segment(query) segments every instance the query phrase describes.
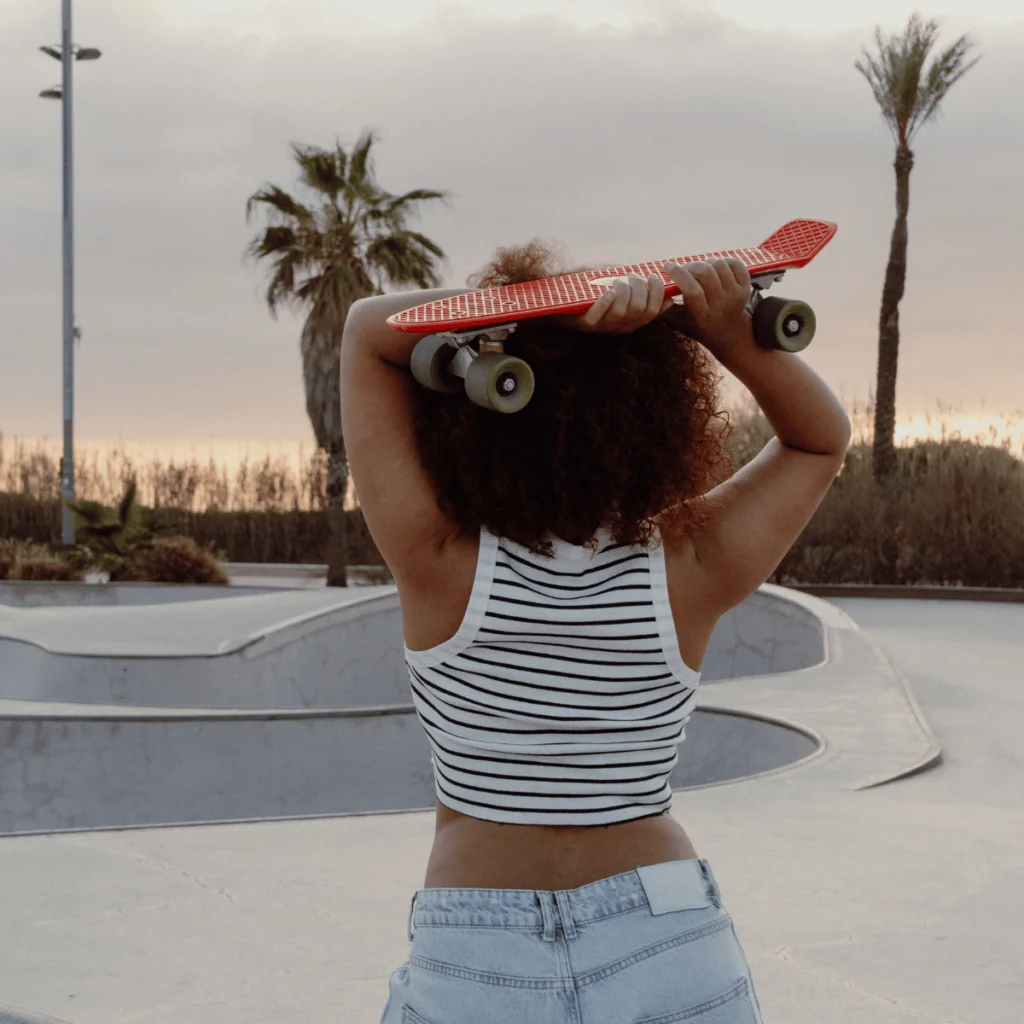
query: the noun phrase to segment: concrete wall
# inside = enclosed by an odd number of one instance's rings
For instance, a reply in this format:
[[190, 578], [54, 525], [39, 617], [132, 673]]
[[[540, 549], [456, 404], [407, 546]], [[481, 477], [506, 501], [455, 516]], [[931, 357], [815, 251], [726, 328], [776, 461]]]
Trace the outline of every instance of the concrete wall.
[[[23, 706], [5, 714], [0, 702], [0, 834], [86, 828], [225, 821], [434, 807], [434, 792], [427, 740], [411, 707], [340, 712], [161, 715], [121, 712], [116, 709]], [[681, 788], [721, 781], [779, 767], [815, 752], [817, 742], [795, 729], [753, 718], [698, 710], [690, 723], [670, 785]]]
[[97, 584], [19, 581], [0, 581], [0, 605], [15, 608], [39, 608], [120, 607], [179, 603], [185, 601], [212, 600], [275, 592], [273, 587], [234, 587], [207, 585], [133, 583]]
[[706, 683], [717, 680], [798, 670], [820, 664], [826, 656], [825, 629], [812, 604], [803, 600], [803, 595], [774, 586], [765, 585], [720, 620], [712, 634], [702, 667], [702, 681]]
[[[340, 608], [328, 603], [332, 594], [253, 590], [228, 591], [229, 601], [212, 601], [207, 587], [81, 586], [71, 596], [123, 607], [108, 614], [74, 607], [59, 615], [41, 610], [58, 604], [67, 585], [22, 584], [17, 592], [27, 611], [0, 615], [0, 698], [193, 708], [278, 709], [348, 708], [410, 701], [398, 604], [394, 589], [367, 591], [361, 604]], [[823, 627], [802, 596], [776, 588], [764, 588], [723, 617], [712, 635], [702, 671], [703, 681], [796, 670], [822, 662], [825, 652]], [[339, 604], [360, 594], [333, 591]], [[188, 606], [157, 609], [173, 599]]]
[[[327, 814], [430, 807], [434, 799], [426, 737], [410, 705], [396, 592], [390, 587], [359, 596], [296, 591], [203, 601], [194, 588], [174, 608], [145, 602], [169, 593], [164, 589], [81, 588], [130, 595], [122, 608], [0, 607], [0, 833]], [[706, 663], [708, 674], [777, 672], [821, 663], [825, 652], [825, 626], [814, 614], [815, 599], [767, 587], [726, 617], [716, 631]], [[796, 729], [757, 718], [703, 709], [693, 717], [672, 781], [674, 788], [717, 782], [779, 767], [814, 753], [816, 741]]]
[[[56, 640], [43, 636], [36, 644], [0, 635], [0, 699], [186, 708], [284, 709], [349, 708], [411, 701], [395, 593], [369, 594], [364, 602], [291, 616], [277, 615], [277, 625], [246, 637], [236, 627], [234, 639], [225, 624], [222, 644], [197, 643], [193, 633], [192, 654], [102, 654], [122, 647], [150, 623], [124, 609], [115, 622], [125, 632], [101, 636], [104, 622], [94, 622], [92, 635], [69, 646], [73, 648], [91, 645], [96, 654], [55, 653], [39, 645]], [[192, 618], [204, 614], [204, 606], [194, 605], [167, 619], [169, 631], [200, 627]], [[185, 650], [188, 637], [175, 640]], [[217, 654], [225, 646], [235, 649]]]

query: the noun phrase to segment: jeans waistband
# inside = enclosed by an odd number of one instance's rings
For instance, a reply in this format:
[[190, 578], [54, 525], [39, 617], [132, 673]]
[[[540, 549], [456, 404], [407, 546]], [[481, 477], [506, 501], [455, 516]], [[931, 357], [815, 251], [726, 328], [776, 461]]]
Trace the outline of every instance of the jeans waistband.
[[416, 891], [411, 901], [408, 924], [408, 937], [411, 942], [415, 928], [455, 926], [502, 927], [538, 931], [546, 941], [554, 941], [558, 926], [566, 938], [576, 938], [576, 926], [644, 907], [656, 914], [710, 904], [721, 907], [720, 889], [706, 860], [678, 860], [641, 868], [599, 880], [576, 889], [555, 891], [519, 889], [462, 888], [433, 888]]

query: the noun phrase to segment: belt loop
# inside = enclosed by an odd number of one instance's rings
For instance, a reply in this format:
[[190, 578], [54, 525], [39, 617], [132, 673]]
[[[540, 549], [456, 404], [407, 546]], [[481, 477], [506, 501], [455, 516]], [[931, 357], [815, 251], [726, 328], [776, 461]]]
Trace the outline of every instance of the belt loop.
[[563, 935], [568, 939], [575, 939], [577, 934], [567, 891], [562, 890], [554, 893], [560, 913]]
[[408, 940], [412, 942], [414, 934], [414, 915], [416, 900], [418, 893], [414, 893], [411, 902], [409, 914], [407, 930], [408, 934]]
[[720, 890], [712, 872], [708, 861], [702, 859], [698, 861], [701, 873], [706, 883], [707, 894], [710, 901], [716, 908], [721, 908], [722, 903]]
[[543, 932], [542, 937], [544, 941], [553, 942], [556, 938], [556, 925], [554, 909], [554, 901], [551, 893], [546, 891], [536, 891], [536, 896], [539, 900], [543, 924]]

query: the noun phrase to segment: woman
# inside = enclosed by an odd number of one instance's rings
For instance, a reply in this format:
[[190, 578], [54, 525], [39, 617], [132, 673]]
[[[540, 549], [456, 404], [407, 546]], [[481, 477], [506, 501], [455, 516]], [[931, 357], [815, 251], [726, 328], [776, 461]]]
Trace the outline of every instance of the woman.
[[[748, 967], [710, 867], [670, 813], [669, 777], [690, 714], [706, 644], [719, 617], [749, 595], [770, 575], [808, 521], [840, 469], [850, 437], [849, 421], [833, 393], [797, 356], [758, 347], [746, 309], [751, 283], [741, 262], [666, 265], [683, 305], [667, 300], [658, 277], [617, 282], [583, 317], [524, 320], [505, 346], [535, 369], [536, 395], [519, 414], [502, 415], [415, 385], [407, 368], [419, 336], [392, 331], [387, 316], [460, 290], [385, 295], [355, 304], [342, 340], [344, 429], [353, 475], [368, 528], [397, 580], [413, 698], [431, 744], [437, 790], [436, 831], [423, 889], [412, 898], [409, 960], [393, 973], [382, 1024], [751, 1024], [761, 1020]], [[727, 480], [717, 374], [708, 352], [751, 391], [776, 433], [758, 457]], [[541, 245], [505, 250], [471, 284], [484, 287], [550, 276], [560, 269]]]

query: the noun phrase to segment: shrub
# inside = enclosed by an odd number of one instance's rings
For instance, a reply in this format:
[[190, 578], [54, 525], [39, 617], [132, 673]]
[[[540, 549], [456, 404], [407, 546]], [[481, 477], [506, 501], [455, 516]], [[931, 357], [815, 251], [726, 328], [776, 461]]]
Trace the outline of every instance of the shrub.
[[[229, 561], [303, 564], [324, 562], [329, 535], [325, 512], [294, 510], [278, 512], [254, 511], [212, 511], [179, 513], [177, 522], [171, 522], [174, 533], [191, 536], [201, 545], [225, 551]], [[0, 536], [60, 544], [61, 519], [59, 502], [38, 500], [28, 495], [0, 493]], [[360, 509], [352, 509], [345, 512], [348, 521], [349, 565], [382, 565], [383, 559], [370, 538]], [[164, 519], [175, 517], [169, 510], [160, 510], [154, 514], [162, 528]]]
[[897, 473], [887, 488], [879, 488], [873, 479], [870, 446], [861, 444], [851, 449], [841, 473], [811, 521], [772, 577], [778, 583], [885, 583], [1018, 588], [1024, 586], [1024, 464], [1006, 450], [960, 440], [922, 442], [897, 451]]
[[0, 542], [0, 580], [7, 580], [16, 562], [16, 558], [13, 544], [9, 542]]
[[46, 546], [34, 543], [11, 540], [0, 540], [0, 580], [74, 580], [83, 578], [81, 572], [57, 558], [53, 554]]
[[9, 573], [8, 579], [16, 581], [78, 582], [84, 578], [83, 573], [71, 565], [54, 556], [39, 558], [28, 558], [17, 561]]
[[138, 548], [132, 555], [125, 579], [162, 583], [215, 584], [226, 585], [229, 581], [216, 556], [208, 549], [201, 547], [191, 538], [182, 536], [156, 538], [151, 544]]

